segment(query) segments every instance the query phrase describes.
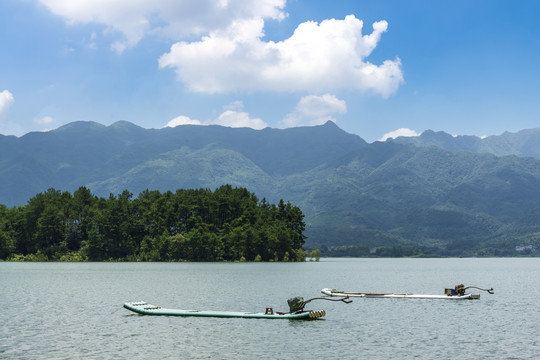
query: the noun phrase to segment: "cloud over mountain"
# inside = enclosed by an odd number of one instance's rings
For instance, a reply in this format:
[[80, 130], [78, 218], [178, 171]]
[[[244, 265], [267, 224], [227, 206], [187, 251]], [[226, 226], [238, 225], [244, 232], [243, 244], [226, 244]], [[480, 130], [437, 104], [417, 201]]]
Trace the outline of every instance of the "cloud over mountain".
[[246, 127], [259, 130], [268, 127], [268, 124], [259, 118], [251, 118], [249, 113], [243, 111], [243, 101], [235, 101], [225, 107], [223, 112], [215, 119], [205, 121], [201, 121], [189, 118], [188, 116], [181, 115], [168, 122], [164, 127], [175, 127], [181, 125], [218, 125], [235, 128]]
[[383, 135], [383, 137], [378, 141], [385, 141], [390, 138], [407, 137], [416, 137], [420, 135], [420, 134], [413, 130], [408, 128], [399, 128], [399, 129], [389, 132]]
[[169, 127], [173, 128], [177, 126], [184, 125], [202, 125], [200, 121], [189, 118], [188, 116], [180, 115], [169, 121], [164, 127]]
[[306, 125], [312, 126], [315, 125], [321, 125], [330, 120], [336, 122], [336, 119], [331, 116], [332, 114], [339, 113], [344, 113], [347, 111], [346, 102], [337, 98], [336, 96], [329, 94], [325, 94], [321, 96], [311, 95], [302, 97], [293, 112], [289, 113], [282, 121], [283, 127], [290, 127]]

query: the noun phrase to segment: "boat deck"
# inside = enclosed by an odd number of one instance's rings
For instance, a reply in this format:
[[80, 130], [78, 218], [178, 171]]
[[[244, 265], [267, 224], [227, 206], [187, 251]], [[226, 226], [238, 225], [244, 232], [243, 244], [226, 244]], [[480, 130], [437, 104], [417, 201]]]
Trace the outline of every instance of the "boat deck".
[[356, 292], [349, 292], [326, 288], [325, 288], [320, 291], [325, 295], [339, 297], [350, 297], [373, 298], [400, 298], [423, 299], [434, 299], [457, 300], [467, 300], [480, 299], [480, 294], [450, 295], [439, 295], [417, 294], [393, 293], [378, 293]]

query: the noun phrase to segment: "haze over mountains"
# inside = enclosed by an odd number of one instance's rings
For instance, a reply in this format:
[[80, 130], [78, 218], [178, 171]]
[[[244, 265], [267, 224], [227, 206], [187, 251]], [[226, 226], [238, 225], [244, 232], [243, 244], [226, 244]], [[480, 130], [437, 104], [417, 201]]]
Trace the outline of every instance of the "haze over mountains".
[[428, 131], [416, 138], [402, 138], [368, 144], [358, 136], [346, 133], [331, 122], [321, 126], [292, 128], [283, 130], [267, 128], [263, 130], [189, 125], [160, 129], [144, 129], [125, 121], [106, 126], [92, 122], [75, 122], [49, 132], [31, 133], [21, 137], [0, 136], [0, 203], [10, 206], [22, 205], [31, 197], [50, 188], [72, 191], [83, 185], [89, 187], [95, 195], [107, 197], [127, 189], [136, 196], [145, 189], [165, 191], [187, 188], [216, 188], [223, 184], [245, 187], [259, 197], [274, 202], [283, 199], [299, 206], [306, 216], [308, 246], [393, 246], [422, 248], [434, 254], [449, 255], [513, 255], [517, 245], [540, 246], [540, 128], [481, 139], [476, 137], [453, 137], [447, 134]]

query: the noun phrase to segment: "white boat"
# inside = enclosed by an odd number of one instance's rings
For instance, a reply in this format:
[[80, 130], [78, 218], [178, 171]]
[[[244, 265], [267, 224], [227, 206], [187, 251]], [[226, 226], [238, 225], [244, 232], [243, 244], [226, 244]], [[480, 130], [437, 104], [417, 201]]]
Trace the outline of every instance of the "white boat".
[[445, 289], [445, 294], [441, 295], [416, 294], [398, 293], [379, 293], [357, 292], [340, 291], [335, 289], [325, 288], [321, 290], [323, 294], [334, 297], [348, 297], [377, 298], [402, 298], [425, 299], [434, 299], [457, 300], [467, 300], [480, 299], [480, 294], [466, 294], [464, 291], [469, 288], [474, 288], [488, 292], [493, 295], [493, 289], [482, 289], [472, 286], [466, 288], [462, 285], [457, 285], [456, 290], [452, 289]]

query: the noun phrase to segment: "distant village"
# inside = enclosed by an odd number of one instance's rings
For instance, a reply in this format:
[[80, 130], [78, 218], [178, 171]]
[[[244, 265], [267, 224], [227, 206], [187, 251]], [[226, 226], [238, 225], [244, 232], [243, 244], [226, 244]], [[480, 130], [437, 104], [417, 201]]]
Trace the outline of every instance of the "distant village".
[[521, 252], [527, 251], [532, 252], [536, 251], [536, 247], [532, 245], [519, 245], [515, 247], [515, 249], [516, 251]]

